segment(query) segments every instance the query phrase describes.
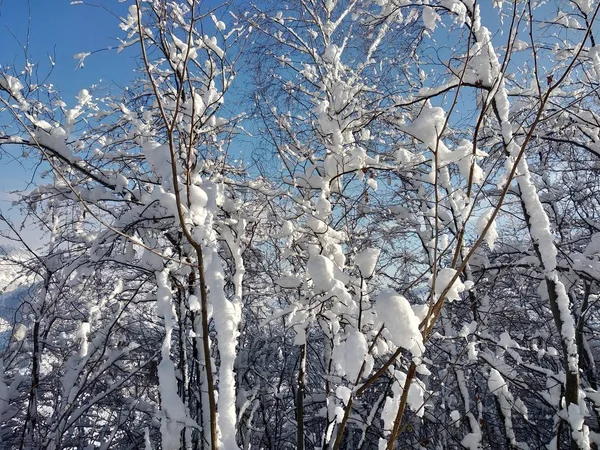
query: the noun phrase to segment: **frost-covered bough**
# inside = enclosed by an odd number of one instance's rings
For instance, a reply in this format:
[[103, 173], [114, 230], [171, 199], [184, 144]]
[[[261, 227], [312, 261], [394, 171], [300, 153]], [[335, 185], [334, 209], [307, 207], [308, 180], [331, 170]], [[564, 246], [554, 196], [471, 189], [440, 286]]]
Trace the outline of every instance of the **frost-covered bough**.
[[[573, 89], [577, 70], [591, 74], [596, 50], [585, 46], [591, 34], [596, 5], [577, 2], [556, 2], [556, 8], [581, 20], [524, 2], [516, 6], [505, 2], [480, 7], [472, 2], [445, 1], [421, 7], [408, 2], [381, 2], [357, 6], [351, 2], [328, 2], [315, 12], [311, 3], [270, 13], [270, 20], [260, 15], [251, 24], [272, 37], [266, 53], [281, 67], [272, 79], [287, 100], [278, 104], [271, 96], [260, 97], [259, 110], [274, 143], [280, 153], [284, 180], [300, 193], [292, 199], [298, 206], [284, 214], [281, 231], [287, 246], [295, 241], [305, 245], [285, 254], [305, 258], [275, 282], [283, 289], [307, 288], [303, 264], [318, 294], [347, 301], [353, 269], [347, 261], [364, 238], [382, 251], [377, 277], [409, 296], [421, 320], [422, 340], [443, 339], [430, 350], [435, 372], [430, 378], [429, 401], [454, 414], [446, 416], [425, 408], [423, 425], [415, 435], [433, 441], [437, 424], [467, 417], [454, 433], [448, 429], [438, 437], [447, 446], [450, 438], [471, 449], [485, 445], [486, 431], [479, 423], [484, 420], [506, 437], [508, 445], [521, 446], [530, 439], [530, 418], [523, 399], [512, 395], [482, 397], [495, 384], [485, 381], [496, 371], [523, 394], [539, 415], [559, 418], [553, 432], [536, 434], [535, 441], [560, 445], [566, 439], [581, 447], [588, 445], [583, 419], [588, 408], [569, 394], [556, 402], [545, 390], [558, 384], [583, 395], [578, 381], [564, 380], [578, 358], [576, 328], [585, 328], [570, 305], [580, 287], [550, 299], [542, 295], [531, 330], [549, 318], [557, 305], [555, 327], [543, 333], [545, 339], [557, 337], [567, 365], [549, 372], [545, 361], [527, 361], [515, 349], [531, 348], [514, 339], [532, 339], [520, 328], [493, 319], [505, 294], [531, 288], [531, 280], [516, 274], [508, 291], [493, 292], [497, 271], [490, 280], [484, 241], [495, 258], [507, 258], [528, 250], [510, 251], [511, 241], [500, 243], [514, 232], [515, 242], [532, 237], [534, 253], [542, 249], [542, 278], [564, 286], [556, 261], [543, 261], [555, 245], [552, 228], [560, 225], [549, 220], [536, 184], [527, 167], [540, 139], [578, 146], [593, 154], [597, 127], [584, 117], [567, 120], [569, 110], [594, 94], [593, 83]], [[414, 55], [422, 64], [389, 66], [390, 60], [378, 54], [363, 67], [361, 57], [371, 49], [369, 38], [385, 47], [385, 32], [418, 20], [433, 40], [415, 41]], [[427, 373], [420, 361], [415, 361], [403, 378], [404, 390], [391, 391], [402, 398], [385, 409], [388, 448], [392, 448], [404, 425], [406, 405], [411, 406], [411, 385], [419, 370]], [[342, 377], [342, 388], [335, 391], [339, 398], [327, 401], [343, 411], [333, 446], [351, 445], [354, 432], [343, 429], [349, 421], [370, 426], [375, 416], [362, 415]], [[345, 341], [356, 337], [351, 320], [341, 322], [338, 355], [361, 356], [375, 337], [393, 342], [394, 331], [384, 330], [352, 344], [357, 353], [346, 353]], [[406, 345], [379, 360], [383, 365], [355, 394], [364, 395], [376, 380], [388, 378]], [[545, 29], [561, 29], [570, 40], [557, 41], [553, 51], [541, 56], [546, 47], [538, 23]], [[290, 295], [290, 327], [305, 334], [301, 321], [309, 327], [311, 315], [298, 314], [297, 297]], [[525, 206], [525, 217], [536, 217], [525, 229], [513, 225], [500, 209], [523, 216], [513, 203], [515, 198]], [[571, 125], [577, 140], [556, 135], [547, 124], [558, 119]], [[549, 74], [522, 70], [524, 51], [538, 64], [551, 63]], [[505, 37], [494, 37], [484, 22], [492, 16], [502, 17]], [[330, 323], [352, 313], [334, 304], [327, 305], [336, 315], [320, 322]], [[446, 33], [456, 50], [436, 66], [437, 58], [443, 58]], [[346, 17], [353, 24], [353, 35], [336, 36]], [[536, 309], [511, 296], [511, 306], [524, 311]], [[436, 399], [435, 392], [448, 391], [447, 385], [456, 388], [450, 399]], [[500, 404], [507, 400], [518, 413], [520, 424]], [[366, 148], [366, 158], [356, 166], [355, 149]], [[532, 397], [526, 379], [543, 384]], [[584, 304], [589, 307], [593, 282], [589, 282]], [[341, 244], [346, 261], [337, 254], [332, 244]], [[307, 217], [300, 227], [291, 223], [297, 217]], [[317, 248], [305, 244], [307, 230]], [[352, 184], [364, 177], [365, 191]], [[353, 201], [356, 209], [344, 208], [344, 199]], [[391, 78], [400, 73], [402, 66], [407, 81]], [[361, 26], [369, 26], [369, 36], [360, 35]], [[381, 76], [378, 80], [366, 67], [376, 68]], [[341, 363], [338, 377], [350, 372]], [[447, 365], [461, 364], [461, 370], [449, 370]], [[578, 272], [586, 265], [578, 255]], [[376, 94], [389, 94], [390, 104]], [[338, 348], [331, 331], [326, 337]], [[325, 400], [334, 382], [326, 384]], [[344, 230], [343, 240], [332, 231]], [[363, 54], [354, 53], [362, 44]], [[329, 361], [325, 347], [323, 361]]]
[[[187, 423], [189, 402], [193, 401], [191, 393], [184, 393], [183, 399], [172, 399], [172, 395], [163, 395], [161, 399], [162, 421], [166, 424], [178, 421], [178, 426], [167, 425], [161, 428], [163, 448], [176, 448], [206, 439], [211, 448], [236, 448], [235, 378], [233, 374], [239, 323], [241, 319], [241, 284], [244, 268], [241, 257], [240, 240], [243, 236], [246, 220], [235, 202], [226, 196], [223, 167], [213, 167], [222, 162], [209, 160], [210, 154], [201, 154], [202, 145], [206, 145], [222, 152], [227, 144], [218, 134], [224, 130], [230, 132], [231, 121], [217, 115], [225, 93], [233, 81], [234, 71], [216, 37], [201, 34], [199, 5], [172, 4], [165, 7], [155, 3], [150, 12], [159, 13], [157, 27], [166, 43], [161, 45], [164, 54], [157, 60], [152, 58], [151, 48], [155, 45], [155, 39], [142, 20], [143, 5], [139, 2], [130, 8], [130, 20], [125, 27], [140, 39], [144, 65], [165, 132], [166, 142], [157, 142], [152, 137], [142, 144], [143, 151], [161, 185], [157, 190], [159, 201], [165, 197], [164, 207], [176, 218], [183, 239], [181, 250], [185, 265], [179, 276], [190, 277], [198, 282], [182, 284], [194, 301], [187, 308], [181, 304], [177, 308], [180, 317], [190, 311], [199, 315], [191, 319], [200, 357], [190, 360], [204, 365], [195, 369], [202, 374], [201, 385], [206, 388], [207, 405], [197, 401], [202, 412], [190, 418], [191, 426]], [[223, 225], [226, 243], [233, 257], [234, 267], [232, 275], [234, 287], [233, 299], [226, 298], [225, 279], [217, 238], [220, 207], [231, 216]], [[162, 361], [159, 367], [160, 387], [164, 383], [171, 386], [165, 392], [173, 394], [177, 385], [177, 378], [173, 364], [167, 362], [171, 353], [163, 349]], [[214, 372], [208, 322], [212, 319], [216, 333], [220, 364]], [[215, 27], [222, 37], [222, 46], [226, 39], [224, 23], [215, 19]], [[191, 371], [186, 370], [182, 377], [182, 384], [189, 389]], [[185, 347], [185, 327], [180, 323], [180, 348]], [[174, 15], [173, 25], [165, 25], [161, 15]], [[216, 378], [218, 378], [219, 393], [217, 402]], [[171, 326], [165, 313], [167, 331]], [[177, 37], [177, 28], [186, 33]], [[189, 362], [179, 357], [180, 364]], [[171, 76], [165, 77], [164, 69]]]
[[[92, 261], [86, 253], [89, 247], [67, 240], [74, 237], [67, 230], [70, 225], [56, 221], [53, 225], [53, 237], [46, 251], [28, 252], [17, 260], [26, 287], [20, 305], [15, 305], [13, 337], [3, 355], [3, 382], [7, 389], [4, 396], [2, 438], [7, 448], [64, 448], [89, 439], [121, 440], [123, 432], [144, 423], [136, 418], [132, 392], [122, 391], [127, 387], [145, 389], [142, 368], [151, 358], [132, 338], [139, 329], [136, 318], [122, 316], [120, 299], [126, 310], [136, 290], [143, 295], [143, 274], [124, 271], [109, 262]], [[102, 416], [95, 429], [89, 428], [85, 438], [81, 436], [81, 427], [90, 427], [89, 417]], [[111, 435], [117, 424], [130, 415], [131, 423]], [[59, 206], [57, 201], [53, 208], [55, 214], [72, 212], [72, 208]], [[124, 415], [119, 418], [105, 412], [114, 407], [122, 408]], [[141, 302], [137, 308], [140, 314], [147, 310]]]
[[9, 405], [26, 404], [22, 412], [4, 424], [11, 434], [5, 445], [30, 448], [99, 447], [108, 448], [236, 448], [237, 423], [234, 365], [241, 314], [244, 240], [248, 208], [241, 208], [249, 190], [240, 170], [231, 166], [227, 149], [239, 115], [219, 112], [234, 79], [235, 57], [243, 30], [232, 21], [230, 30], [216, 15], [219, 11], [194, 2], [141, 2], [130, 4], [121, 22], [121, 48], [136, 46], [141, 55], [139, 77], [120, 97], [103, 96], [100, 88], [82, 89], [74, 104], [69, 100], [39, 101], [50, 87], [7, 73], [0, 74], [3, 111], [14, 118], [0, 140], [6, 151], [36, 152], [49, 170], [49, 181], [23, 196], [32, 213], [49, 226], [53, 242], [46, 251], [33, 252], [38, 288], [32, 300], [21, 307], [30, 335], [14, 357], [8, 352], [3, 367], [3, 386], [12, 380]]
[[395, 37], [410, 35], [400, 19], [380, 20], [372, 14], [380, 10], [376, 5], [342, 1], [313, 4], [299, 2], [280, 10], [273, 4], [247, 19], [262, 34], [263, 54], [272, 58], [261, 62], [260, 70], [268, 74], [261, 82], [257, 106], [261, 127], [278, 152], [282, 183], [288, 192], [284, 210], [278, 211], [281, 241], [273, 245], [282, 245], [282, 273], [274, 282], [287, 304], [272, 317], [284, 317], [285, 323], [294, 333], [300, 356], [297, 379], [292, 381], [297, 387], [295, 403], [288, 414], [299, 423], [295, 445], [299, 448], [321, 446], [338, 448], [348, 445], [348, 440], [372, 446], [374, 430], [366, 417], [378, 417], [381, 401], [373, 403], [365, 398], [357, 402], [353, 392], [371, 373], [377, 352], [385, 353], [387, 346], [379, 337], [383, 331], [381, 323], [376, 323], [371, 297], [371, 280], [379, 263], [382, 230], [374, 228], [372, 211], [377, 210], [377, 192], [380, 173], [395, 178], [396, 163], [389, 145], [394, 136], [376, 137], [372, 130], [379, 129], [385, 133], [385, 125], [372, 126], [391, 104], [389, 95], [407, 67], [400, 62], [401, 54], [390, 46]]
[[[580, 32], [575, 37], [576, 43], [568, 58], [560, 57], [551, 74], [543, 81], [539, 69], [541, 59], [533, 23], [535, 18], [531, 5], [521, 11], [529, 25], [529, 39], [532, 50], [533, 77], [530, 88], [535, 94], [538, 103], [530, 106], [530, 119], [517, 126], [513, 126], [507, 81], [494, 50], [488, 44], [489, 71], [496, 81], [496, 86], [492, 85], [486, 100], [490, 103], [500, 131], [502, 146], [507, 157], [506, 171], [515, 174], [518, 188], [516, 195], [521, 205], [527, 227], [543, 278], [540, 288], [542, 299], [548, 301], [554, 320], [562, 351], [563, 371], [559, 371], [557, 378], [564, 379], [564, 398], [555, 413], [567, 422], [570, 429], [571, 446], [575, 448], [586, 448], [590, 445], [587, 426], [583, 423], [588, 410], [584, 403], [579, 380], [579, 351], [584, 349], [577, 345], [577, 328], [573, 303], [578, 288], [568, 294], [565, 286], [575, 287], [572, 279], [563, 278], [558, 271], [558, 260], [549, 215], [545, 210], [537, 187], [529, 169], [525, 152], [530, 151], [528, 145], [543, 118], [550, 113], [555, 95], [573, 90], [567, 81], [576, 76], [573, 69], [580, 66], [579, 58], [583, 53], [583, 46], [589, 37], [594, 43], [592, 26], [597, 13], [597, 6], [574, 3], [575, 11], [586, 16], [588, 27], [576, 27], [571, 23], [567, 28], [575, 28]], [[476, 22], [472, 29], [477, 42], [491, 42], [490, 33]], [[507, 439], [517, 445], [510, 421], [510, 411], [504, 413]], [[505, 347], [514, 346], [514, 340], [502, 338], [499, 344]], [[582, 96], [576, 99], [572, 106], [584, 100], [588, 93], [579, 92]], [[520, 43], [513, 37], [508, 44], [508, 50]], [[552, 439], [553, 445], [559, 445], [560, 436]], [[567, 115], [570, 108], [566, 107]]]
[[[482, 23], [485, 16], [477, 7], [467, 7], [463, 20], [469, 31], [466, 51], [461, 64], [450, 66], [449, 81], [441, 87], [424, 89], [425, 97], [432, 97], [461, 88], [472, 87], [481, 91], [478, 103], [481, 113], [472, 137], [472, 155], [476, 157], [480, 147], [499, 161], [506, 159], [504, 174], [492, 181], [498, 182], [498, 191], [488, 197], [495, 210], [484, 212], [477, 221], [480, 234], [485, 234], [491, 249], [496, 235], [493, 223], [502, 204], [513, 210], [508, 200], [514, 195], [522, 207], [521, 213], [526, 219], [525, 236], [530, 235], [535, 256], [528, 261], [538, 261], [543, 288], [539, 291], [546, 304], [544, 309], [554, 317], [555, 328], [550, 332], [558, 337], [564, 367], [553, 372], [535, 363], [524, 363], [524, 356], [511, 349], [526, 350], [506, 332], [506, 322], [492, 323], [489, 313], [500, 305], [490, 308], [489, 302], [500, 303], [500, 298], [478, 285], [476, 293], [471, 294], [474, 321], [452, 330], [451, 326], [445, 329], [444, 337], [461, 336], [484, 340], [477, 343], [471, 340], [465, 350], [470, 360], [482, 359], [491, 366], [489, 377], [495, 377], [499, 368], [520, 390], [527, 384], [522, 377], [552, 377], [546, 387], [564, 383], [564, 397], [550, 401], [548, 405], [558, 418], [556, 433], [544, 437], [557, 447], [565, 437], [561, 420], [570, 428], [569, 438], [573, 447], [586, 448], [590, 445], [587, 425], [583, 422], [588, 413], [579, 379], [579, 348], [584, 349], [585, 336], [576, 336], [583, 330], [585, 323], [576, 324], [577, 316], [573, 306], [577, 295], [583, 295], [582, 305], [589, 305], [589, 287], [582, 292], [580, 284], [588, 281], [561, 275], [549, 215], [542, 205], [549, 199], [541, 196], [526, 162], [536, 147], [533, 136], [551, 141], [546, 124], [566, 92], [573, 92], [577, 72], [592, 63], [584, 46], [588, 39], [594, 44], [592, 25], [597, 11], [597, 5], [565, 4], [577, 15], [585, 15], [588, 26], [566, 25], [574, 30], [568, 36], [574, 40], [570, 52], [556, 59], [551, 73], [544, 79], [538, 71], [544, 46], [537, 41], [538, 32], [534, 21], [539, 18], [530, 3], [510, 10], [512, 19], [503, 56], [494, 47], [495, 40]], [[505, 436], [511, 446], [524, 446], [528, 436], [515, 435], [510, 410], [506, 411], [506, 405], [521, 413], [528, 423], [529, 417], [521, 399], [507, 401], [512, 396], [497, 397], [498, 409], [504, 417]], [[442, 157], [447, 153], [444, 146], [422, 130], [422, 124], [434, 118], [437, 130], [444, 116], [439, 108], [432, 108], [422, 121], [420, 117], [407, 130]], [[464, 270], [468, 282], [473, 273], [467, 262], [472, 257], [478, 273], [489, 275], [487, 266], [475, 252], [483, 236], [479, 237], [473, 248], [455, 253], [454, 266]], [[526, 76], [523, 83], [529, 85], [529, 89], [520, 89], [514, 72], [516, 65], [514, 51], [528, 49], [532, 52], [532, 77]], [[482, 445], [481, 428], [469, 418], [470, 432], [462, 442], [463, 446], [475, 448]], [[577, 90], [578, 94], [567, 107], [564, 103], [560, 108], [564, 118], [568, 117], [572, 105], [573, 111], [593, 93], [592, 87]], [[495, 355], [476, 351], [475, 346], [494, 339], [492, 328], [503, 328]], [[577, 133], [564, 138], [564, 143], [585, 148], [590, 137], [572, 139]], [[517, 39], [518, 24], [522, 21], [528, 24], [525, 35], [529, 45]], [[472, 164], [466, 193], [471, 192], [471, 180], [477, 178], [477, 168]], [[474, 203], [459, 192], [468, 214]], [[449, 9], [457, 13], [458, 8], [441, 3], [436, 10], [440, 12]], [[472, 414], [469, 397], [463, 394], [466, 415]], [[547, 401], [555, 395], [556, 389], [551, 397], [541, 388], [541, 397]], [[530, 339], [527, 334], [515, 327], [520, 338]], [[505, 351], [516, 363], [515, 367], [505, 359]], [[511, 192], [510, 182], [516, 180], [517, 191]], [[457, 375], [456, 381], [464, 387], [464, 378]], [[516, 106], [511, 106], [510, 96], [517, 97]], [[555, 212], [559, 202], [549, 201]], [[460, 231], [457, 239], [461, 246], [463, 237]], [[530, 284], [520, 279], [517, 286]], [[451, 323], [457, 320], [448, 315], [447, 320]], [[516, 253], [527, 252], [522, 246]], [[558, 219], [554, 226], [563, 227]], [[529, 308], [517, 302], [518, 308]], [[475, 296], [483, 295], [483, 303]], [[499, 385], [490, 381], [488, 387]], [[443, 321], [445, 312], [439, 311]], [[566, 286], [572, 287], [569, 295]], [[446, 288], [449, 295], [453, 288]], [[502, 151], [498, 153], [498, 142]]]

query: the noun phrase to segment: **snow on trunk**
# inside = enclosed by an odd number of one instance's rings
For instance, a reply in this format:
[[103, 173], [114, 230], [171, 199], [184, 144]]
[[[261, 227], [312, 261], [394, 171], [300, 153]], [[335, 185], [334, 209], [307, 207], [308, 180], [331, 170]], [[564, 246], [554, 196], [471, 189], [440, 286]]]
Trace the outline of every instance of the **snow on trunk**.
[[163, 315], [165, 327], [165, 336], [161, 349], [161, 360], [158, 366], [159, 388], [161, 403], [161, 423], [160, 427], [162, 447], [163, 450], [178, 450], [180, 446], [180, 437], [186, 422], [186, 413], [184, 404], [178, 394], [176, 373], [174, 364], [170, 357], [172, 332], [174, 320], [171, 300], [172, 294], [168, 282], [168, 269], [156, 273], [157, 287], [157, 308], [159, 315]]
[[204, 258], [208, 263], [206, 269], [206, 281], [210, 294], [209, 298], [213, 307], [213, 319], [216, 331], [220, 359], [219, 372], [219, 392], [217, 405], [218, 413], [218, 425], [224, 450], [233, 450], [238, 449], [236, 438], [237, 423], [236, 414], [236, 391], [234, 367], [236, 352], [237, 341], [239, 333], [238, 328], [241, 318], [241, 311], [238, 305], [228, 300], [224, 291], [225, 284], [224, 279], [224, 274], [217, 248], [217, 243], [212, 243]]
[[517, 443], [512, 421], [512, 405], [514, 401], [514, 398], [508, 389], [508, 387], [503, 377], [496, 369], [492, 368], [489, 375], [488, 382], [488, 387], [490, 391], [497, 399], [499, 407], [504, 419], [506, 437], [510, 442], [512, 446], [517, 446]]

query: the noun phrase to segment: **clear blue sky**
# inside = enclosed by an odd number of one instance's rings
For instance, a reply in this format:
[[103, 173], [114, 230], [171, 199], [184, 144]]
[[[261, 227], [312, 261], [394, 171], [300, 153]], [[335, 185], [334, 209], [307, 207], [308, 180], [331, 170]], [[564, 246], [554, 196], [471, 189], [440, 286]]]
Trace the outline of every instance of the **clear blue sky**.
[[114, 81], [121, 82], [128, 80], [133, 66], [132, 53], [125, 54], [115, 59], [116, 50], [99, 52], [88, 57], [83, 68], [76, 71], [77, 62], [72, 55], [82, 52], [91, 52], [119, 44], [116, 37], [124, 37], [119, 27], [119, 17], [125, 17], [129, 3], [101, 0], [93, 3], [73, 4], [68, 0], [2, 0], [0, 4], [0, 37], [2, 44], [0, 52], [0, 62], [3, 66], [15, 64], [16, 68], [23, 65], [23, 47], [26, 43], [29, 29], [29, 60], [40, 64], [41, 74], [49, 69], [48, 55], [52, 55], [56, 64], [50, 78], [60, 90], [66, 100], [71, 99], [81, 89], [102, 79], [106, 82]]
[[[101, 0], [85, 4], [71, 4], [71, 0], [0, 0], [0, 65], [13, 67], [19, 72], [23, 69], [25, 60], [24, 47], [28, 43], [28, 60], [38, 65], [39, 73], [42, 77], [49, 73], [51, 66], [48, 55], [56, 62], [48, 80], [56, 87], [67, 104], [75, 103], [75, 96], [81, 89], [102, 81], [102, 85], [124, 84], [131, 79], [135, 54], [133, 48], [117, 56], [115, 50], [98, 51], [86, 58], [84, 67], [76, 70], [77, 62], [72, 56], [82, 52], [93, 52], [118, 45], [117, 37], [124, 37], [119, 27], [119, 17], [125, 17], [129, 3]], [[19, 216], [14, 207], [9, 211], [13, 197], [6, 192], [27, 188], [27, 182], [35, 176], [32, 166], [23, 166], [10, 157], [3, 156], [0, 160], [0, 211], [18, 221]], [[38, 236], [34, 229], [27, 232], [30, 237]]]

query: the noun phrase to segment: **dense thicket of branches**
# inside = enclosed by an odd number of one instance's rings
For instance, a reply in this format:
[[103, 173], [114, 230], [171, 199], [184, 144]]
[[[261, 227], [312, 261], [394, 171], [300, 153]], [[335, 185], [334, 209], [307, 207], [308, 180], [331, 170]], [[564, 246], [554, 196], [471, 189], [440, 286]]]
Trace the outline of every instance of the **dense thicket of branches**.
[[138, 49], [138, 78], [118, 96], [83, 87], [74, 104], [37, 79], [34, 60], [0, 70], [0, 150], [13, 156], [39, 162], [47, 171], [34, 189], [19, 194], [24, 215], [47, 230], [47, 241], [39, 250], [27, 246], [18, 229], [3, 216], [5, 234], [20, 250], [2, 254], [2, 270], [20, 299], [11, 318], [12, 334], [0, 358], [0, 448], [43, 449], [303, 449], [596, 448], [600, 441], [600, 395], [598, 391], [600, 244], [600, 133], [599, 110], [600, 46], [596, 46], [598, 2], [591, 0], [511, 1], [434, 0], [425, 3], [408, 0], [300, 0], [215, 6], [196, 1], [135, 0], [121, 21], [121, 45]]

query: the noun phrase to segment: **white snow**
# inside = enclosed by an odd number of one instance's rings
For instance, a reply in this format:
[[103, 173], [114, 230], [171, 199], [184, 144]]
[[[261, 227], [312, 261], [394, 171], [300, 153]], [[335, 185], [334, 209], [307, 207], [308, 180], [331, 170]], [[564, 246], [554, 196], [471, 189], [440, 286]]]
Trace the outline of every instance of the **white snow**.
[[88, 336], [90, 333], [90, 322], [82, 322], [76, 334], [77, 339], [81, 340], [80, 353], [80, 357], [84, 357], [88, 355]]
[[422, 336], [419, 330], [419, 320], [407, 299], [393, 290], [384, 290], [378, 294], [375, 304], [375, 307], [378, 319], [384, 324], [390, 335], [392, 342], [397, 346], [409, 350], [415, 358], [422, 355], [424, 348]]
[[[584, 423], [585, 419], [581, 406], [576, 404], [569, 404], [566, 412], [567, 414], [567, 419], [571, 429], [571, 434], [573, 439], [578, 445], [579, 449], [589, 449], [590, 447], [589, 427]], [[565, 413], [563, 412], [558, 414], [561, 415]]]
[[190, 311], [198, 311], [202, 308], [201, 307], [198, 297], [195, 295], [190, 295], [188, 299], [189, 307]]
[[307, 271], [312, 280], [317, 291], [326, 292], [332, 289], [336, 282], [334, 274], [334, 262], [322, 255], [314, 255], [309, 258], [307, 265]]
[[476, 342], [470, 342], [467, 344], [468, 358], [471, 361], [477, 361], [478, 357], [478, 351], [476, 348]]
[[456, 427], [459, 427], [460, 425], [459, 421], [461, 416], [459, 411], [455, 410], [452, 410], [450, 413], [450, 417]]
[[447, 291], [446, 297], [449, 302], [456, 300], [460, 300], [460, 293], [465, 290], [465, 286], [458, 276], [453, 284], [449, 287], [450, 283], [452, 279], [456, 274], [456, 270], [451, 268], [444, 268], [439, 271], [436, 277], [435, 284], [435, 294], [439, 297], [449, 286], [448, 293]]
[[285, 221], [284, 221], [279, 233], [276, 237], [281, 237], [279, 238], [287, 237], [293, 234], [294, 230], [295, 230], [294, 226], [292, 222], [288, 220], [287, 220]]
[[[381, 416], [384, 425], [384, 429], [388, 430], [392, 429], [396, 414], [399, 407], [402, 394], [406, 381], [406, 375], [403, 371], [396, 370], [394, 373], [395, 380], [392, 386], [392, 397], [387, 397]], [[424, 401], [425, 391], [421, 381], [415, 378], [410, 385], [407, 397], [407, 404], [415, 413], [419, 417], [423, 417], [424, 413]]]
[[355, 261], [356, 265], [358, 268], [362, 277], [365, 278], [369, 278], [373, 275], [380, 253], [380, 249], [376, 248], [368, 248], [356, 254]]
[[159, 390], [161, 397], [161, 418], [160, 425], [162, 448], [166, 450], [178, 450], [180, 446], [180, 435], [185, 426], [187, 416], [184, 405], [178, 394], [177, 379], [174, 364], [170, 357], [171, 345], [171, 339], [173, 328], [173, 310], [171, 302], [172, 296], [168, 281], [168, 273], [167, 269], [156, 273], [157, 289], [157, 307], [159, 314], [163, 316], [165, 325], [165, 336], [161, 350], [161, 359], [158, 366]]
[[303, 281], [302, 279], [296, 276], [284, 276], [275, 280], [276, 284], [283, 288], [296, 288], [302, 285]]
[[445, 113], [443, 109], [439, 107], [434, 107], [427, 105], [423, 109], [418, 117], [407, 128], [407, 132], [411, 134], [429, 147], [431, 151], [441, 150], [446, 153], [450, 152], [443, 142], [439, 139], [445, 122]]
[[76, 97], [80, 105], [83, 106], [91, 102], [92, 98], [92, 97], [87, 89], [81, 89]]
[[25, 339], [27, 332], [27, 328], [24, 324], [20, 323], [16, 323], [13, 329], [13, 336], [16, 341], [22, 341]]
[[424, 25], [427, 29], [431, 31], [435, 30], [437, 24], [436, 22], [441, 20], [440, 16], [434, 9], [428, 6], [423, 7], [422, 17]]
[[[218, 243], [213, 240], [210, 245], [205, 255], [206, 267], [206, 281], [210, 294], [210, 298], [213, 309], [213, 318], [218, 338], [217, 342], [220, 356], [219, 377], [219, 391], [217, 404], [218, 408], [218, 424], [224, 448], [234, 450], [238, 448], [236, 442], [236, 392], [235, 367], [236, 349], [239, 333], [239, 324], [241, 320], [241, 308], [239, 304], [241, 293], [241, 279], [234, 277], [236, 293], [234, 297], [234, 301], [230, 301], [225, 294], [225, 277], [218, 249]], [[236, 262], [236, 274], [241, 276], [244, 268], [239, 259], [239, 249], [236, 242], [231, 242], [231, 235], [229, 240]]]
[[488, 387], [490, 391], [498, 400], [501, 412], [504, 418], [505, 431], [507, 439], [511, 442], [511, 444], [516, 446], [516, 438], [513, 427], [512, 420], [512, 404], [514, 400], [513, 396], [508, 389], [508, 387], [504, 379], [498, 370], [491, 368], [488, 380]]
[[18, 100], [22, 99], [21, 91], [23, 88], [23, 86], [19, 79], [7, 74], [3, 74], [0, 78], [0, 87], [6, 90], [13, 97]]
[[[495, 249], [494, 248], [494, 244], [498, 236], [498, 233], [496, 229], [496, 223], [494, 219], [491, 224], [484, 237], [485, 240], [491, 250]], [[486, 227], [490, 221], [493, 211], [492, 209], [489, 209], [480, 216], [477, 221], [477, 229], [480, 236], [482, 235]]]
[[368, 352], [368, 345], [365, 336], [359, 331], [355, 330], [350, 332], [346, 339], [340, 344], [335, 347], [333, 351], [333, 360], [337, 367], [340, 374], [346, 377], [350, 382], [354, 383], [357, 379], [361, 366]]
[[348, 405], [351, 395], [352, 391], [348, 388], [344, 386], [338, 386], [336, 390], [336, 396], [340, 399], [342, 400], [345, 405]]

